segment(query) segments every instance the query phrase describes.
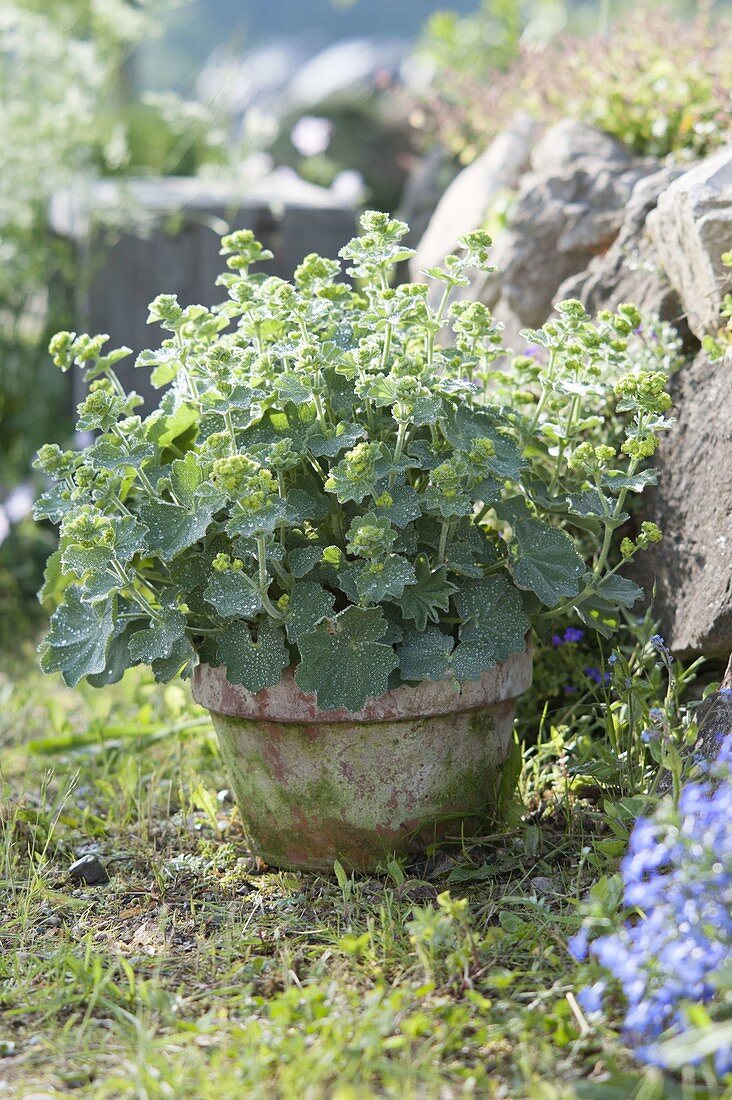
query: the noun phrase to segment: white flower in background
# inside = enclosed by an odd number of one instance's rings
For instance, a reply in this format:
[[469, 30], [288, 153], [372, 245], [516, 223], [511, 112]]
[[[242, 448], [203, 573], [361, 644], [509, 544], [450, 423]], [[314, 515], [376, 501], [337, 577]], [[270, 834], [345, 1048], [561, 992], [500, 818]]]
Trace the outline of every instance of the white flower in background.
[[331, 121], [325, 118], [311, 115], [303, 115], [293, 127], [290, 135], [293, 146], [303, 157], [313, 157], [324, 153], [329, 148], [333, 130], [333, 125]]

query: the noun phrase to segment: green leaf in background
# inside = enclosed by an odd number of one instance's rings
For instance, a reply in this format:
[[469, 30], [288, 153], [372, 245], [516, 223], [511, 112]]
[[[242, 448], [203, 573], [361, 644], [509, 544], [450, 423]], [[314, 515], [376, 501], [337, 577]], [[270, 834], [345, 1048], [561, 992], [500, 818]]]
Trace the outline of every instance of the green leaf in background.
[[325, 710], [344, 708], [353, 712], [359, 711], [368, 699], [378, 697], [386, 692], [390, 674], [397, 665], [397, 659], [392, 647], [382, 643], [388, 625], [380, 608], [364, 609], [350, 606], [332, 619], [320, 624], [312, 633], [302, 638], [299, 644], [302, 661], [296, 672], [296, 681], [303, 692], [316, 694], [319, 708]]
[[564, 597], [577, 595], [580, 588], [580, 579], [585, 570], [584, 561], [575, 548], [571, 538], [564, 531], [534, 519], [521, 519], [515, 524], [516, 555], [510, 566], [515, 583], [521, 588], [533, 591], [546, 606], [553, 607]]
[[278, 682], [284, 669], [290, 662], [283, 629], [270, 618], [259, 624], [256, 643], [245, 623], [239, 622], [231, 624], [219, 637], [217, 649], [218, 658], [227, 669], [227, 677], [231, 683], [241, 685], [251, 692], [255, 693]]
[[83, 601], [80, 588], [72, 584], [64, 594], [63, 601], [51, 617], [50, 629], [41, 647], [41, 668], [46, 672], [61, 671], [67, 686], [74, 687], [85, 676], [104, 672], [106, 664], [108, 647], [114, 630], [111, 601], [93, 607]]

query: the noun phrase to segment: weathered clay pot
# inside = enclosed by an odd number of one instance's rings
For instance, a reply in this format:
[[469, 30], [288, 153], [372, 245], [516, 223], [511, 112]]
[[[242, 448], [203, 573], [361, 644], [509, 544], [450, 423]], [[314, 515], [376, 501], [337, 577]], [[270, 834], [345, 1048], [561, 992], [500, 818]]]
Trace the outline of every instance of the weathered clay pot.
[[193, 698], [210, 711], [237, 801], [255, 852], [272, 866], [331, 870], [335, 859], [357, 870], [370, 870], [393, 854], [418, 851], [444, 834], [459, 835], [461, 828], [474, 828], [490, 809], [510, 746], [516, 697], [531, 685], [532, 655], [526, 650], [487, 671], [481, 680], [463, 684], [461, 690], [446, 681], [401, 686], [368, 703], [361, 711], [319, 711], [313, 697], [301, 693], [288, 669], [279, 684], [254, 694], [227, 681], [224, 669], [200, 665], [193, 676]]

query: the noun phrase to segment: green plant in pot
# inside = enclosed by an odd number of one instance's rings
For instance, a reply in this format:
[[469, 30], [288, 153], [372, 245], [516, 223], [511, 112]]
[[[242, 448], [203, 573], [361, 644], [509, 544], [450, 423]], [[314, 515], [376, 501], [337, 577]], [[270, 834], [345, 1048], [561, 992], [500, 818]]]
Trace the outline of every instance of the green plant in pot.
[[[193, 696], [210, 710], [254, 849], [275, 866], [330, 867], [336, 857], [359, 869], [473, 825], [493, 807], [511, 742], [514, 701], [531, 681], [530, 631], [573, 609], [583, 622], [608, 633], [641, 591], [609, 565], [613, 533], [627, 518], [623, 502], [653, 478], [640, 467], [654, 448], [668, 403], [662, 371], [634, 365], [632, 333], [639, 320], [631, 306], [591, 323], [578, 302], [563, 303], [555, 320], [527, 337], [543, 356], [507, 358], [497, 326], [483, 305], [449, 301], [473, 268], [488, 269], [488, 238], [479, 232], [460, 241], [463, 251], [426, 275], [443, 286], [439, 307], [430, 306], [427, 285], [390, 286], [391, 269], [412, 253], [401, 245], [406, 225], [374, 211], [362, 216], [363, 234], [341, 250], [357, 289], [339, 280], [338, 262], [308, 255], [290, 283], [250, 271], [269, 256], [247, 231], [223, 238], [228, 300], [213, 311], [160, 296], [149, 314], [170, 335], [136, 361], [165, 392], [158, 408], [143, 420], [135, 411], [140, 399], [122, 390], [113, 367], [128, 350], [104, 351], [105, 338], [59, 333], [50, 347], [56, 366], [84, 370], [90, 392], [79, 408], [78, 428], [97, 434], [83, 453], [43, 447], [37, 462], [52, 480], [35, 513], [60, 525], [60, 546], [49, 562], [43, 597], [58, 604], [41, 651], [44, 671], [61, 671], [67, 683], [113, 684], [132, 665], [149, 664], [158, 680], [193, 676]], [[616, 405], [626, 421], [622, 452], [595, 442]], [[624, 542], [626, 560], [658, 532], [647, 523], [636, 543]]]

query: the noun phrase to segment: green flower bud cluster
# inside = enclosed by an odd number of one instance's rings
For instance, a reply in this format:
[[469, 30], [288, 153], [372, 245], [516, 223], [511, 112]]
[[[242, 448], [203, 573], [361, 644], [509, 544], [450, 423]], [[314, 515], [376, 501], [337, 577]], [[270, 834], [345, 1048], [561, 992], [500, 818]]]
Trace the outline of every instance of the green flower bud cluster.
[[78, 427], [82, 430], [93, 431], [97, 430], [108, 431], [114, 427], [127, 410], [127, 398], [118, 395], [112, 391], [110, 387], [96, 383], [94, 387], [83, 402], [77, 406], [78, 420]]
[[378, 443], [363, 443], [358, 444], [346, 453], [341, 461], [334, 467], [331, 476], [325, 481], [325, 489], [334, 490], [337, 485], [336, 475], [341, 480], [351, 483], [355, 488], [368, 487], [374, 482], [376, 474], [376, 465], [381, 453]]
[[397, 534], [386, 518], [370, 513], [368, 515], [355, 519], [352, 523], [347, 536], [347, 549], [352, 555], [372, 560], [385, 556], [391, 551]]
[[469, 478], [469, 470], [464, 458], [460, 455], [456, 454], [433, 469], [430, 474], [429, 481], [429, 486], [449, 501], [453, 500], [462, 495]]
[[660, 371], [651, 372], [641, 371], [625, 375], [618, 380], [615, 386], [615, 393], [624, 400], [630, 402], [651, 413], [660, 414], [668, 411], [672, 404], [671, 396], [666, 392], [666, 388], [668, 380], [666, 374]]
[[245, 455], [239, 454], [216, 460], [212, 468], [213, 481], [227, 492], [229, 497], [248, 511], [257, 511], [267, 503], [267, 499], [278, 492], [277, 481], [270, 471], [262, 469], [257, 463]]
[[242, 571], [244, 567], [243, 561], [238, 558], [233, 558], [229, 555], [224, 553], [217, 554], [212, 563], [212, 569], [218, 573], [237, 573]]
[[474, 473], [478, 474], [482, 477], [488, 476], [491, 471], [491, 460], [495, 455], [496, 451], [495, 444], [492, 440], [484, 437], [480, 437], [472, 441], [467, 457], [467, 460]]
[[77, 452], [69, 450], [64, 451], [56, 444], [45, 444], [40, 449], [33, 463], [34, 467], [41, 470], [49, 476], [60, 479], [70, 478], [82, 460], [82, 456]]
[[634, 541], [627, 537], [623, 538], [620, 545], [620, 551], [623, 558], [626, 559], [633, 557], [638, 549], [645, 550], [652, 544], [660, 542], [664, 536], [658, 525], [651, 521], [642, 521], [640, 532]]
[[90, 549], [99, 545], [110, 547], [115, 544], [115, 532], [111, 519], [95, 511], [90, 507], [85, 507], [64, 520], [61, 527], [61, 534], [64, 539], [85, 549]]
[[593, 445], [586, 440], [578, 445], [568, 459], [568, 464], [571, 469], [579, 469], [592, 472], [605, 466], [617, 456], [614, 448], [606, 444]]
[[233, 271], [246, 272], [251, 265], [263, 260], [272, 258], [272, 253], [261, 245], [251, 230], [243, 229], [224, 236], [222, 240], [220, 254], [226, 257], [227, 266]]

